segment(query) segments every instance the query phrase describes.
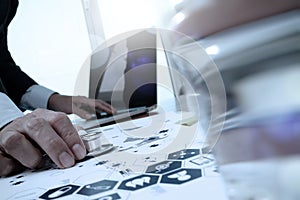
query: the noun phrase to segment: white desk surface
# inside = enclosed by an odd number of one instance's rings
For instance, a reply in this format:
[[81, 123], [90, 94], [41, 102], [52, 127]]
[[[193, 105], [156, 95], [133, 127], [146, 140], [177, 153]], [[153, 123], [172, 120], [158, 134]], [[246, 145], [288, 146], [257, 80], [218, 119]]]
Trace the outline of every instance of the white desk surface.
[[114, 145], [115, 149], [105, 154], [95, 157], [90, 157], [84, 161], [77, 163], [74, 167], [67, 169], [53, 169], [53, 164], [49, 164], [46, 169], [37, 171], [29, 170], [14, 176], [0, 179], [0, 199], [78, 199], [99, 199], [103, 200], [128, 199], [156, 199], [160, 200], [173, 199], [202, 199], [227, 200], [222, 180], [215, 165], [213, 155], [198, 152], [203, 145], [203, 135], [197, 123], [187, 126], [180, 124], [181, 120], [190, 118], [191, 114], [183, 115], [172, 112], [166, 112], [127, 122], [107, 126], [88, 131], [102, 132], [102, 144], [109, 143]]

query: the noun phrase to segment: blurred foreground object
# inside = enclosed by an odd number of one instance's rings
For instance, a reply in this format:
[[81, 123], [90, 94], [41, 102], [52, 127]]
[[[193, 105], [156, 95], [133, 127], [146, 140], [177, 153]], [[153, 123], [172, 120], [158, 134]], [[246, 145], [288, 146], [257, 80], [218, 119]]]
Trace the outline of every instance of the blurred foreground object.
[[[184, 74], [192, 67], [197, 69], [201, 75], [189, 73], [187, 79], [197, 93], [200, 121], [207, 132], [207, 138], [220, 167], [220, 171], [224, 178], [229, 198], [234, 199], [300, 199], [300, 174], [296, 166], [300, 166], [300, 96], [298, 87], [300, 83], [300, 20], [299, 1], [292, 0], [284, 1], [273, 0], [251, 1], [238, 1], [234, 0], [216, 1], [184, 1], [178, 5], [178, 13], [183, 17], [174, 26], [176, 30], [198, 40], [191, 43], [179, 37], [173, 37], [174, 48], [189, 62], [183, 62], [179, 59], [173, 58], [177, 64], [176, 68]], [[218, 90], [210, 90], [214, 85], [216, 74], [220, 74], [224, 84], [226, 99], [219, 98]], [[202, 53], [196, 49], [195, 43], [202, 46], [219, 70], [208, 71], [212, 65], [209, 61], [200, 58]], [[219, 114], [219, 120], [214, 117], [212, 110], [226, 104], [226, 111]]]

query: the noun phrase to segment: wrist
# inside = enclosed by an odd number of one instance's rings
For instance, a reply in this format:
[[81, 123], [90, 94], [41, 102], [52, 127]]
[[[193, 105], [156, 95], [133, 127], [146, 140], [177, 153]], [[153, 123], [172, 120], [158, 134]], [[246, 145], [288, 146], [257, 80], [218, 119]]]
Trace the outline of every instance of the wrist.
[[0, 131], [1, 131], [8, 125], [13, 121], [9, 121], [9, 122], [5, 124], [1, 127], [0, 126]]
[[55, 109], [56, 105], [55, 107], [55, 101], [57, 100], [55, 100], [59, 94], [57, 93], [55, 93], [51, 95], [48, 100], [47, 109], [53, 110], [57, 110]]
[[67, 96], [64, 96], [57, 93], [53, 93], [55, 94], [52, 94], [49, 98], [47, 107], [49, 110], [65, 112], [66, 108], [65, 108], [68, 103], [67, 102]]

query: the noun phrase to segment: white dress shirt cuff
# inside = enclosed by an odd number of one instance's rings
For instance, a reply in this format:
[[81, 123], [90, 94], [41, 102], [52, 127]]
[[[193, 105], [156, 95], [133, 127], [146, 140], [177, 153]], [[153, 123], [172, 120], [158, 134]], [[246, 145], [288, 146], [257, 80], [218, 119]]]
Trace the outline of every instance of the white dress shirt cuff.
[[20, 107], [24, 109], [31, 110], [33, 110], [37, 108], [42, 108], [47, 109], [48, 101], [51, 95], [55, 93], [57, 93], [53, 91], [40, 85], [34, 85], [30, 87], [22, 97], [20, 103]]
[[21, 117], [24, 115], [22, 111], [16, 106], [6, 94], [2, 93], [0, 93], [0, 128], [1, 128], [5, 125], [14, 120], [17, 118]]

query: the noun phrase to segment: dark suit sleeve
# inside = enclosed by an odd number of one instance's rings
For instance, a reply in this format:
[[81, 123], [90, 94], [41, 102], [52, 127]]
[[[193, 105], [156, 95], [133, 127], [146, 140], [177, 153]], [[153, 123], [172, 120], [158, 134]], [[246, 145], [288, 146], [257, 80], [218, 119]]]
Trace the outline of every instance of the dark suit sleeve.
[[20, 100], [22, 96], [30, 86], [31, 86], [37, 83], [33, 80], [18, 67], [15, 63], [11, 56], [10, 52], [8, 51], [7, 40], [7, 28], [10, 22], [14, 16], [17, 9], [18, 4], [18, 0], [1, 0], [0, 7], [0, 79], [2, 82], [1, 87], [0, 85], [1, 92], [6, 92], [7, 95], [13, 100], [16, 105], [19, 105]]
[[13, 100], [16, 105], [19, 105], [20, 100], [22, 96], [30, 86], [31, 86], [37, 83], [33, 80], [26, 74], [16, 65], [9, 52], [7, 46], [7, 30], [6, 30], [2, 32], [2, 38], [0, 35], [0, 79], [2, 80], [2, 84], [4, 85], [7, 95]]
[[0, 92], [3, 93], [7, 93], [5, 88], [0, 78]]

